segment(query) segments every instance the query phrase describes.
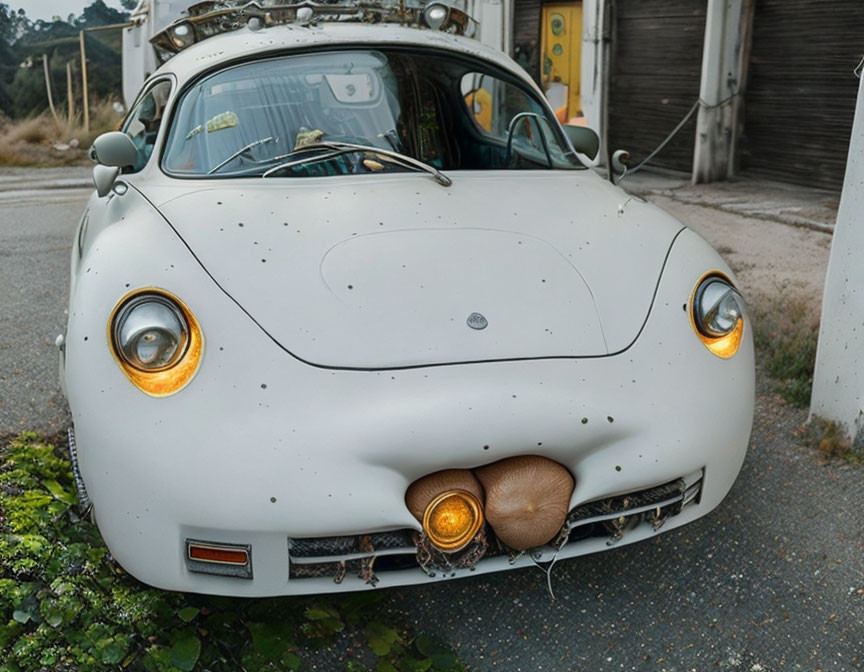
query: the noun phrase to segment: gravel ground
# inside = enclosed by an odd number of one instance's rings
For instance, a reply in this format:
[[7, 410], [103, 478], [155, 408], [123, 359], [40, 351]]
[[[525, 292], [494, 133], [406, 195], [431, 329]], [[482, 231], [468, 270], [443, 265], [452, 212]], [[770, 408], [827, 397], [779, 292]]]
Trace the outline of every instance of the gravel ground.
[[800, 302], [806, 305], [814, 317], [819, 318], [832, 236], [824, 232], [795, 227], [772, 221], [762, 221], [707, 207], [686, 203], [664, 196], [651, 196], [650, 200], [679, 219], [701, 235], [722, 255], [735, 273], [739, 286], [748, 304], [763, 313], [771, 311], [779, 302]]
[[791, 670], [850, 672], [864, 667], [864, 588], [861, 472], [842, 463], [822, 464], [812, 449], [801, 446], [795, 434], [807, 417], [804, 410], [792, 408], [771, 393], [770, 384], [761, 376], [755, 426], [748, 458], [732, 492], [716, 511], [690, 525], [642, 543], [591, 556], [563, 561], [554, 568], [555, 601], [548, 595], [542, 571], [530, 569], [396, 591], [385, 603], [389, 614], [449, 642], [475, 670], [661, 670], [672, 672], [715, 669], [753, 672]]

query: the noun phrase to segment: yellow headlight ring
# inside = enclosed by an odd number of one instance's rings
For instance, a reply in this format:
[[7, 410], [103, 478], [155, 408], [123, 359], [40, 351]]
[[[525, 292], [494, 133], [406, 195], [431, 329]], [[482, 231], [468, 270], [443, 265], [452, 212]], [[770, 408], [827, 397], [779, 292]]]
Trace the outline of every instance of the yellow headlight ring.
[[[425, 510], [422, 523], [423, 529], [430, 541], [438, 548], [446, 552], [455, 552], [465, 547], [478, 533], [483, 523], [484, 518], [481, 504], [473, 494], [463, 490], [451, 490], [438, 495], [428, 504]], [[447, 515], [450, 520], [442, 521], [457, 526], [452, 534], [443, 534], [441, 528], [441, 521], [435, 517]], [[457, 504], [453, 511], [441, 511], [449, 505]], [[458, 519], [464, 516], [464, 520]]]
[[[177, 297], [163, 289], [151, 287], [137, 289], [128, 293], [116, 304], [109, 318], [107, 326], [107, 339], [110, 352], [121, 370], [131, 382], [143, 392], [154, 397], [165, 397], [179, 392], [191, 381], [198, 369], [202, 358], [204, 345], [203, 333], [197, 320], [189, 308]], [[173, 366], [156, 371], [143, 371], [132, 366], [121, 357], [114, 339], [114, 322], [118, 313], [129, 300], [144, 294], [160, 296], [174, 303], [180, 310], [188, 326], [188, 343], [184, 354]]]
[[688, 313], [691, 325], [697, 336], [707, 349], [717, 356], [723, 359], [729, 359], [737, 353], [743, 337], [744, 325], [744, 319], [739, 319], [733, 330], [728, 334], [718, 337], [707, 336], [701, 331], [695, 321], [694, 304], [696, 293], [701, 285], [711, 278], [715, 277], [735, 288], [734, 284], [728, 276], [720, 271], [714, 270], [703, 275], [695, 284], [691, 292], [688, 304]]

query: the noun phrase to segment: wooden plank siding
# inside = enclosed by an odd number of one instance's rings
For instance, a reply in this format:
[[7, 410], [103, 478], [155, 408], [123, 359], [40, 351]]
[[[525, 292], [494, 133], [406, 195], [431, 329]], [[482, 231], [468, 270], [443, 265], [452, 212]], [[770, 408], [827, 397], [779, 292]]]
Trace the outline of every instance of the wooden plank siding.
[[541, 0], [514, 0], [513, 21], [513, 58], [540, 84], [541, 20]]
[[859, 82], [852, 72], [864, 54], [864, 2], [860, 0], [834, 0], [830, 3], [811, 0], [756, 0], [748, 81], [744, 101], [744, 125], [740, 143], [741, 169], [747, 174], [797, 184], [839, 191], [842, 187]]
[[[707, 0], [614, 0], [612, 11], [612, 38], [609, 94], [608, 129], [610, 150], [625, 149], [631, 153], [631, 165], [635, 165], [653, 151], [683, 118], [699, 96]], [[692, 170], [695, 139], [696, 117], [695, 113], [673, 140], [652, 160], [651, 165], [689, 174]]]

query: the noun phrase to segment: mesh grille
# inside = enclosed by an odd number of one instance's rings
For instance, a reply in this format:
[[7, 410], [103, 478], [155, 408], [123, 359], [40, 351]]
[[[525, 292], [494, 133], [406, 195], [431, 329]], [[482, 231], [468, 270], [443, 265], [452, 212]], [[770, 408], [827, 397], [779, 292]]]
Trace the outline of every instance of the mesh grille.
[[626, 511], [646, 506], [654, 505], [673, 498], [683, 497], [686, 490], [684, 479], [678, 479], [664, 485], [628, 494], [587, 503], [574, 508], [568, 515], [567, 520], [571, 525], [585, 519], [607, 514], [618, 513], [626, 515]]
[[405, 548], [407, 552], [414, 552], [414, 546], [412, 535], [412, 530], [405, 529], [367, 535], [362, 535], [338, 537], [304, 538], [293, 538], [290, 543], [290, 556], [298, 558], [309, 558], [347, 555], [364, 552], [369, 552], [368, 547], [364, 547], [364, 540], [368, 540], [374, 552], [375, 551]]
[[[463, 565], [454, 562], [452, 557], [439, 558], [440, 552], [430, 553], [427, 545], [414, 543], [423, 536], [411, 529], [400, 529], [376, 534], [313, 538], [289, 539], [289, 559], [306, 560], [362, 554], [363, 557], [343, 560], [304, 563], [290, 562], [290, 578], [331, 577], [340, 584], [345, 576], [355, 575], [374, 585], [376, 566], [385, 571], [419, 566], [430, 575], [435, 574], [429, 570], [453, 568]], [[626, 531], [646, 519], [657, 529], [671, 516], [677, 515], [683, 508], [686, 495], [688, 503], [698, 500], [702, 485], [701, 479], [687, 487], [683, 478], [656, 487], [582, 504], [570, 511], [556, 547], [576, 542], [589, 537], [609, 537], [609, 545], [621, 538]], [[516, 553], [502, 545], [490, 527], [486, 526], [482, 552], [471, 555], [472, 565], [483, 558]], [[599, 523], [589, 521], [598, 517], [603, 517]], [[387, 555], [376, 555], [389, 550]], [[401, 553], [391, 553], [402, 549]]]

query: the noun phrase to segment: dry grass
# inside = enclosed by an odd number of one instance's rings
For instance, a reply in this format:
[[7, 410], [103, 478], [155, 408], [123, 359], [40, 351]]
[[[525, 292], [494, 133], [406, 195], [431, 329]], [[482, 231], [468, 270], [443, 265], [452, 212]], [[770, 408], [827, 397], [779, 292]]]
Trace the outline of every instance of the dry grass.
[[10, 148], [4, 145], [0, 139], [0, 166], [24, 167], [38, 165], [38, 162], [19, 151]]
[[803, 439], [805, 443], [816, 448], [821, 456], [827, 460], [832, 459], [840, 459], [853, 464], [861, 464], [864, 459], [864, 454], [855, 448], [854, 443], [845, 426], [840, 423], [814, 415], [808, 425], [804, 426], [798, 433]]
[[[86, 151], [97, 136], [116, 127], [122, 116], [113, 109], [113, 102], [104, 101], [92, 105], [90, 111], [90, 131], [85, 130], [80, 115], [71, 119], [61, 116], [57, 121], [47, 112], [31, 118], [15, 121], [0, 119], [0, 166], [27, 166], [40, 165], [53, 166], [72, 165], [87, 162]], [[58, 145], [70, 145], [78, 145], [64, 150], [55, 148]]]
[[776, 391], [789, 402], [802, 407], [809, 405], [812, 387], [819, 328], [819, 317], [811, 303], [801, 297], [792, 296], [773, 300], [767, 309], [753, 309], [755, 344], [767, 371], [776, 382]]

